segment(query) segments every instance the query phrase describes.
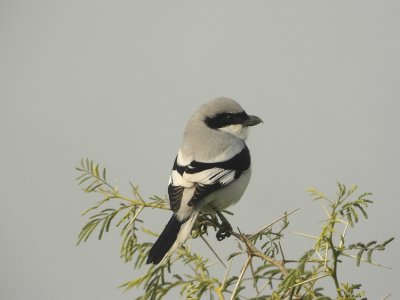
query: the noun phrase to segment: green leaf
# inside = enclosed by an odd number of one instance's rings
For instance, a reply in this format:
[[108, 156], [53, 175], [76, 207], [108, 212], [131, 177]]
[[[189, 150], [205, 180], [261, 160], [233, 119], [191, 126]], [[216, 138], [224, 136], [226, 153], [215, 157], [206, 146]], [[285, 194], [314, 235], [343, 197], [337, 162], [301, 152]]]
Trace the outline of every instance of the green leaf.
[[365, 250], [365, 248], [363, 248], [358, 252], [357, 257], [356, 263], [358, 267], [359, 266], [360, 266], [361, 259], [363, 254]]
[[106, 181], [107, 181], [106, 172], [106, 168], [103, 168], [103, 180]]
[[358, 188], [358, 186], [356, 185], [352, 185], [350, 189], [348, 190], [347, 195], [347, 196], [351, 196]]

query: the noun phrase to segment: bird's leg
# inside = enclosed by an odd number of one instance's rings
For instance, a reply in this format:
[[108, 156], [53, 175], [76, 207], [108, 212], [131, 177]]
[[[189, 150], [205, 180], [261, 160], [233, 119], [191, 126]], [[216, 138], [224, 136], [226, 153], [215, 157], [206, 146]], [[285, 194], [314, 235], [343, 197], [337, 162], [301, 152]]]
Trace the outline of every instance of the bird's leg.
[[216, 211], [216, 212], [219, 217], [221, 221], [221, 225], [216, 234], [216, 236], [218, 241], [221, 241], [227, 237], [230, 237], [232, 229], [232, 227], [228, 221], [225, 217], [220, 211]]

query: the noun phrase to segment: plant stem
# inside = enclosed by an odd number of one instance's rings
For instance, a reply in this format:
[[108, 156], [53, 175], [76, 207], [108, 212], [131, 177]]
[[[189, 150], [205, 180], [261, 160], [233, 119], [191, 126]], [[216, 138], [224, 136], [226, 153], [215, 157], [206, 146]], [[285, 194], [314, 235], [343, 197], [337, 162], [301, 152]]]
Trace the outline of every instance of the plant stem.
[[249, 265], [251, 261], [252, 257], [250, 256], [249, 255], [246, 261], [244, 266], [243, 267], [239, 276], [233, 292], [231, 298], [231, 300], [234, 300], [236, 295], [241, 282], [245, 272]]
[[335, 222], [336, 218], [336, 214], [335, 209], [336, 211], [336, 206], [333, 207], [333, 212], [331, 217], [330, 230], [328, 241], [329, 244], [331, 249], [333, 262], [333, 266], [330, 270], [330, 275], [332, 278], [334, 282], [338, 296], [339, 297], [341, 298], [342, 296], [338, 279], [337, 274], [337, 269], [338, 259], [340, 252], [336, 250], [333, 241], [333, 235]]
[[285, 278], [288, 274], [288, 272], [284, 265], [285, 265], [285, 261], [281, 260], [276, 260], [271, 257], [266, 255], [255, 247], [255, 245], [250, 241], [248, 237], [247, 237], [243, 234], [239, 234], [235, 232], [232, 232], [232, 236], [233, 235], [245, 244], [247, 248], [250, 255], [258, 257], [268, 262], [278, 268]]

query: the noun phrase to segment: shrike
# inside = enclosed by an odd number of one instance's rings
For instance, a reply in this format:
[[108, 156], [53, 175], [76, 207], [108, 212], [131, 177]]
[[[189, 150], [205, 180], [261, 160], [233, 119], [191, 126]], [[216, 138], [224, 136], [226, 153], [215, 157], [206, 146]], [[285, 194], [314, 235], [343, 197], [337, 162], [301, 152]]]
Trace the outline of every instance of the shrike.
[[175, 160], [169, 182], [168, 190], [170, 205], [173, 214], [165, 228], [149, 252], [147, 263], [158, 264], [170, 255], [179, 245], [183, 244], [190, 234], [199, 213], [212, 214], [216, 213], [221, 217], [220, 211], [237, 202], [243, 194], [249, 182], [251, 174], [249, 150], [245, 143], [247, 136], [248, 127], [263, 122], [259, 117], [248, 115], [237, 102], [231, 99], [221, 97], [213, 100], [201, 106], [190, 118], [185, 129], [182, 143]]

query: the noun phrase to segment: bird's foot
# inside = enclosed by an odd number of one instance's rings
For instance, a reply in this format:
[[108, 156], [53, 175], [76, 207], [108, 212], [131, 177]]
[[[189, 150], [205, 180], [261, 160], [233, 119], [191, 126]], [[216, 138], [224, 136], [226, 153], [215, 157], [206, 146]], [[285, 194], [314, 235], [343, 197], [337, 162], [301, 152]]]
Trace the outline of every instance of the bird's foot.
[[231, 226], [229, 223], [222, 223], [221, 226], [217, 232], [216, 235], [218, 241], [221, 241], [226, 238], [231, 236], [232, 227]]
[[217, 214], [219, 217], [221, 221], [221, 223], [216, 235], [218, 241], [221, 241], [226, 238], [231, 236], [232, 228], [232, 227], [228, 221], [222, 214], [222, 213], [218, 211]]

